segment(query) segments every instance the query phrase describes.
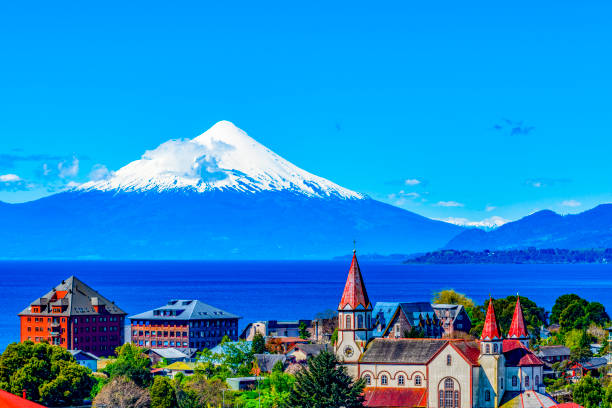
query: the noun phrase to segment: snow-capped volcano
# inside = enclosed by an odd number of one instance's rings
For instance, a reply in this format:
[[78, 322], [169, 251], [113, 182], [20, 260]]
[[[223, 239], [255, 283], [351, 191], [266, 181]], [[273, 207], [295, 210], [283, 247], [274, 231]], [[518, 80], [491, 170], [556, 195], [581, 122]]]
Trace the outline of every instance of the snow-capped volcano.
[[76, 190], [125, 191], [162, 191], [185, 189], [200, 192], [216, 190], [231, 190], [245, 192], [288, 191], [313, 197], [328, 198], [363, 199], [363, 195], [342, 187], [326, 179], [316, 176], [297, 167], [259, 143], [229, 121], [220, 121], [202, 134], [192, 139], [170, 140], [162, 144], [155, 149], [145, 152], [141, 159], [132, 162], [113, 173], [107, 180], [94, 181], [83, 184]]

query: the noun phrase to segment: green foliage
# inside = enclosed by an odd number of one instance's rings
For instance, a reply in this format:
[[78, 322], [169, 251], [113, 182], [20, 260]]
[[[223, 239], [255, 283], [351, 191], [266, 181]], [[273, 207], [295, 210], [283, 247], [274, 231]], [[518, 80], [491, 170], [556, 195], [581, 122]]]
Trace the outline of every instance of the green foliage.
[[91, 390], [90, 394], [90, 398], [93, 400], [103, 387], [110, 381], [108, 377], [104, 376], [96, 375], [97, 376], [93, 376], [94, 382], [94, 384]]
[[259, 382], [257, 389], [255, 391], [243, 392], [236, 398], [234, 404], [239, 407], [244, 408], [271, 408], [290, 407], [289, 402], [289, 396], [296, 378], [291, 375], [280, 372], [273, 372], [269, 377]]
[[196, 367], [196, 371], [208, 378], [218, 378], [223, 380], [231, 375], [242, 376], [249, 376], [251, 371], [253, 360], [253, 349], [251, 345], [244, 341], [239, 342], [230, 342], [222, 343], [222, 353], [213, 353], [209, 350], [203, 350], [200, 354], [199, 359], [200, 363]]
[[252, 342], [252, 353], [255, 354], [261, 354], [265, 353], [266, 349], [265, 340], [262, 334], [258, 332], [254, 335]]
[[[590, 347], [591, 340], [589, 336], [585, 330], [578, 332], [577, 339], [571, 338], [573, 345], [569, 346], [571, 353], [569, 358], [573, 361], [583, 361], [593, 356]], [[568, 339], [569, 336], [565, 338]]]
[[176, 383], [176, 398], [178, 408], [190, 408], [217, 407], [221, 406], [223, 401], [223, 392], [227, 389], [223, 381], [219, 379], [209, 380], [197, 374], [193, 376], [187, 377], [182, 381]]
[[148, 357], [144, 354], [142, 349], [130, 343], [127, 343], [116, 349], [117, 358], [113, 362], [108, 364], [102, 371], [108, 374], [111, 379], [115, 377], [125, 377], [132, 381], [138, 386], [147, 387], [151, 384], [152, 376], [150, 372], [151, 367], [151, 363]]
[[289, 406], [296, 408], [337, 408], [342, 407], [351, 408], [362, 407], [364, 400], [362, 393], [365, 383], [362, 378], [353, 383], [352, 378], [347, 374], [345, 368], [339, 365], [335, 355], [325, 350], [318, 355], [308, 360], [308, 368], [297, 372], [295, 383], [288, 399]]
[[605, 310], [604, 306], [598, 302], [589, 302], [575, 294], [567, 294], [559, 297], [553, 306], [550, 318], [550, 322], [559, 324], [563, 333], [572, 330], [581, 330], [586, 329], [593, 324], [600, 326], [604, 325], [609, 321], [610, 317]]
[[338, 331], [337, 327], [336, 327], [333, 332], [331, 336], [330, 341], [332, 345], [336, 345], [338, 338]]
[[604, 399], [605, 393], [599, 381], [589, 375], [586, 375], [574, 386], [572, 395], [573, 401], [587, 408], [594, 408], [599, 407], [600, 402]]
[[[520, 300], [527, 328], [530, 334], [539, 337], [539, 330], [546, 320], [546, 313], [544, 308], [538, 306], [532, 301], [525, 297], [521, 297]], [[501, 329], [502, 333], [507, 333], [511, 323], [515, 308], [517, 296], [507, 296], [509, 297], [493, 300], [497, 322]], [[476, 308], [467, 311], [472, 323], [472, 328], [470, 332], [474, 337], [479, 337], [482, 331], [489, 302], [487, 299], [485, 304]]]
[[472, 299], [471, 299], [464, 294], [457, 292], [452, 289], [447, 289], [434, 293], [434, 295], [432, 303], [437, 304], [458, 304], [462, 305], [467, 309], [475, 308], [475, 304]]
[[284, 370], [284, 366], [283, 362], [279, 360], [274, 365], [272, 369], [272, 373], [282, 373]]
[[68, 351], [60, 347], [42, 343], [35, 344], [29, 341], [21, 343], [13, 343], [9, 345], [0, 357], [0, 388], [20, 396], [25, 389], [28, 398], [48, 406], [54, 406], [80, 404], [85, 398], [89, 397], [94, 382], [89, 369], [79, 365]]
[[174, 389], [169, 378], [166, 377], [156, 376], [150, 389], [151, 408], [177, 408], [178, 405]]
[[425, 332], [420, 328], [414, 327], [410, 327], [412, 328], [408, 331], [409, 330], [404, 330], [403, 336], [406, 338], [425, 338]]
[[307, 329], [308, 329], [305, 323], [303, 322], [301, 322], [298, 328], [299, 336], [299, 337], [303, 339], [307, 339], [310, 338], [310, 334]]

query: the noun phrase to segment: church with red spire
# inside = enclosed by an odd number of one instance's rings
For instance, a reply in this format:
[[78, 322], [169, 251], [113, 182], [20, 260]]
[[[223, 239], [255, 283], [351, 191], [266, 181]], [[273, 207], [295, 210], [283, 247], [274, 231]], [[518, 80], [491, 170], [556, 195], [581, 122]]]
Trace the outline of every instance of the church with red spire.
[[529, 348], [529, 335], [518, 295], [511, 326], [506, 336], [501, 332], [495, 312], [494, 299], [489, 299], [486, 317], [481, 337], [477, 340], [441, 338], [387, 338], [378, 336], [373, 326], [372, 306], [355, 251], [354, 252], [338, 308], [338, 335], [334, 350], [349, 374], [355, 378], [363, 378], [366, 384], [365, 393], [367, 407], [501, 408], [521, 405], [528, 398], [538, 402], [540, 407], [553, 407], [556, 403], [545, 392], [543, 381], [543, 363]]

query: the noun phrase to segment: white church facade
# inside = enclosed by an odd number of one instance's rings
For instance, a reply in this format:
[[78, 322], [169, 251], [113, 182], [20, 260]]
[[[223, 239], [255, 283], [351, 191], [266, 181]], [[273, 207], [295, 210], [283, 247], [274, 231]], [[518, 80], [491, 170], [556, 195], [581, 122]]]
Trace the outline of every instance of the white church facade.
[[544, 363], [529, 349], [529, 338], [519, 299], [517, 301], [511, 326], [507, 337], [502, 337], [496, 320], [493, 302], [489, 302], [486, 319], [481, 338], [476, 340], [437, 338], [381, 338], [372, 336], [372, 308], [357, 260], [354, 254], [338, 310], [338, 336], [334, 351], [352, 377], [365, 379], [366, 406], [377, 407], [493, 408], [511, 405], [519, 400], [526, 408], [532, 400], [539, 407], [552, 407], [556, 403], [544, 393], [542, 372]]

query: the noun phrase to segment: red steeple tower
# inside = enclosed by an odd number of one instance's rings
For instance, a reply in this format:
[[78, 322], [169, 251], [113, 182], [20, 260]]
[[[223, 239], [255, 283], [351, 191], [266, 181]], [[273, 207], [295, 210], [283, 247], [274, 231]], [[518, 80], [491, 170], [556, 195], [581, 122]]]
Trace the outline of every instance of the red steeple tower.
[[501, 338], [496, 320], [495, 313], [493, 305], [493, 301], [491, 297], [490, 300], [484, 325], [481, 337], [481, 340], [500, 340]]
[[527, 332], [526, 326], [522, 309], [520, 302], [520, 298], [517, 294], [517, 299], [514, 313], [508, 335], [509, 338], [528, 338], [529, 336]]
[[365, 309], [370, 308], [370, 303], [356, 256], [355, 250], [353, 253], [352, 261], [342, 297], [338, 309], [343, 310], [348, 304], [351, 309], [356, 309], [360, 305]]

